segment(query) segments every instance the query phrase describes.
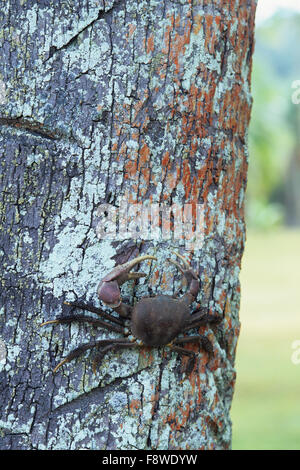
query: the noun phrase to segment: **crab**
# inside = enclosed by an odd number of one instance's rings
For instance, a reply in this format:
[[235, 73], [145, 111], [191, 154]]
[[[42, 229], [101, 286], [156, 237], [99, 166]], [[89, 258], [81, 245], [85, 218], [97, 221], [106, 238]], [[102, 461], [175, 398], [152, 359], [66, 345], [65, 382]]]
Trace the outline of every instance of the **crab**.
[[177, 267], [188, 283], [186, 294], [179, 296], [159, 295], [141, 298], [133, 307], [122, 301], [120, 286], [128, 280], [136, 280], [147, 275], [142, 272], [130, 272], [135, 266], [146, 260], [158, 260], [154, 256], [150, 255], [139, 256], [123, 264], [118, 265], [100, 281], [97, 291], [99, 300], [116, 312], [118, 317], [92, 305], [73, 302], [64, 302], [67, 306], [89, 311], [98, 315], [98, 319], [92, 316], [78, 314], [60, 317], [42, 323], [40, 326], [51, 324], [69, 324], [73, 322], [88, 323], [121, 334], [123, 338], [113, 338], [88, 342], [71, 351], [62, 361], [57, 364], [53, 371], [55, 373], [60, 367], [81, 355], [89, 349], [95, 349], [97, 352], [93, 361], [92, 368], [94, 373], [105, 355], [108, 351], [146, 346], [153, 348], [168, 347], [170, 350], [189, 357], [186, 371], [192, 371], [196, 357], [196, 352], [184, 347], [185, 344], [193, 342], [199, 344], [208, 354], [210, 358], [213, 354], [213, 347], [209, 339], [201, 334], [179, 337], [180, 334], [207, 324], [217, 324], [223, 319], [218, 315], [203, 313], [198, 309], [191, 313], [190, 306], [196, 299], [200, 286], [200, 280], [184, 257], [177, 253], [173, 253], [180, 259], [182, 264], [170, 258], [166, 259]]

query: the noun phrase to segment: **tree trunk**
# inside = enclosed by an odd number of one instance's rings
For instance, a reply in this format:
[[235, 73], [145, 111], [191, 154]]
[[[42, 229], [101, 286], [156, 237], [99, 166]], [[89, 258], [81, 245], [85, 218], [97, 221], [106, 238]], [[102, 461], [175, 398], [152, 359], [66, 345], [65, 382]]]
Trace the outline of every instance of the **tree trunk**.
[[[1, 331], [0, 354], [1, 376], [1, 449], [222, 449], [231, 447], [231, 423], [229, 414], [235, 381], [234, 359], [239, 330], [239, 272], [245, 237], [244, 206], [247, 166], [247, 131], [251, 109], [250, 80], [256, 0], [215, 1], [211, 0], [130, 0], [35, 1], [7, 0], [1, 7], [0, 135], [2, 152], [1, 159]], [[165, 258], [172, 256], [171, 249], [178, 251], [189, 260], [201, 279], [201, 289], [194, 308], [225, 317], [217, 327], [202, 327], [199, 331], [212, 341], [214, 352], [213, 360], [195, 344], [189, 346], [198, 356], [192, 373], [184, 374], [186, 360], [170, 350], [159, 348], [112, 352], [103, 359], [96, 374], [92, 373], [89, 353], [65, 365], [53, 375], [53, 367], [73, 348], [94, 338], [119, 337], [116, 333], [81, 324], [39, 326], [41, 322], [68, 314], [69, 309], [62, 301], [79, 299], [97, 305], [96, 291], [99, 280], [117, 264], [141, 253], [155, 255], [159, 260], [141, 265], [149, 277], [122, 286], [123, 295], [131, 303], [143, 296], [159, 292], [173, 294], [181, 285], [181, 277]], [[115, 208], [120, 217], [124, 200], [130, 204], [143, 203], [142, 207], [163, 212], [172, 206], [180, 210], [170, 218], [171, 236], [162, 236], [161, 225], [155, 225], [159, 236], [109, 236], [101, 231], [103, 213], [98, 207]], [[185, 234], [174, 236], [182, 208], [191, 208], [193, 234], [202, 236], [201, 243], [188, 243]]]

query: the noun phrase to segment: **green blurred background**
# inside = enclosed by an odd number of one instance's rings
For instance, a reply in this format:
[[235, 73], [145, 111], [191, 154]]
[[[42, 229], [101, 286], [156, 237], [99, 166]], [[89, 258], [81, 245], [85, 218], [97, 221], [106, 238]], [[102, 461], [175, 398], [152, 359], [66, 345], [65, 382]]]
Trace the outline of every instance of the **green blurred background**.
[[253, 59], [252, 91], [254, 101], [249, 136], [249, 167], [246, 209], [247, 217], [247, 239], [241, 274], [242, 299], [241, 304], [241, 331], [238, 345], [236, 362], [237, 380], [231, 414], [233, 425], [233, 449], [300, 449], [300, 261], [300, 104], [293, 103], [296, 90], [292, 84], [298, 79], [298, 98], [300, 102], [300, 11], [278, 10], [272, 16], [267, 14], [268, 0], [258, 0], [258, 5], [264, 4], [266, 20], [259, 21], [257, 16], [255, 53]]

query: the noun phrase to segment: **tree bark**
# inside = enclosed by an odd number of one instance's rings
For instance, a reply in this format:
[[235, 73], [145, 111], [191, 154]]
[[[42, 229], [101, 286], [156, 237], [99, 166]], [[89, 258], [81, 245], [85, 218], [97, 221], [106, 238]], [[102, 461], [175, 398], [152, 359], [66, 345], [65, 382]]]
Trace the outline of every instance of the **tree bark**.
[[[256, 0], [177, 0], [88, 0], [55, 2], [8, 0], [1, 7], [0, 133], [1, 143], [1, 319], [0, 354], [1, 376], [1, 449], [222, 449], [231, 447], [230, 409], [235, 381], [234, 359], [240, 324], [238, 315], [240, 294], [239, 273], [245, 238], [244, 208], [247, 168], [247, 135], [251, 106], [250, 80]], [[181, 285], [181, 277], [165, 260], [174, 248], [188, 259], [201, 278], [201, 288], [195, 307], [225, 317], [217, 327], [200, 329], [212, 342], [215, 356], [210, 362], [206, 353], [197, 346], [189, 345], [198, 355], [192, 374], [184, 375], [185, 359], [172, 352], [159, 348], [113, 352], [105, 357], [94, 376], [88, 354], [64, 366], [54, 375], [52, 369], [71, 349], [94, 338], [119, 337], [115, 333], [80, 324], [38, 327], [40, 323], [68, 313], [64, 300], [85, 300], [97, 306], [96, 289], [100, 279], [116, 265], [140, 254], [154, 254], [159, 261], [140, 266], [149, 275], [135, 284], [128, 283], [121, 288], [130, 303], [143, 296], [160, 292], [171, 294]], [[99, 236], [99, 205], [106, 204], [119, 210], [124, 199], [130, 203], [143, 203], [143, 207], [165, 207], [191, 205], [193, 226], [198, 234], [202, 229], [195, 216], [196, 204], [201, 205], [204, 218], [203, 246], [187, 250], [184, 237], [111, 239]]]

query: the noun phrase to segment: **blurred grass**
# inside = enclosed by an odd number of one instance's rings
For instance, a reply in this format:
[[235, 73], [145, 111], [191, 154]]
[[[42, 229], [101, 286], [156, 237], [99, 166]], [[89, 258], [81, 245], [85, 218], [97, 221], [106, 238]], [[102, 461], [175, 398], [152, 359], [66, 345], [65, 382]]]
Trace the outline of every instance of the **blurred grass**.
[[259, 449], [268, 450], [289, 449], [300, 450], [300, 365], [293, 364], [291, 360], [293, 341], [300, 339], [300, 230], [277, 229], [276, 231], [258, 232], [248, 232], [246, 247], [243, 259], [241, 275], [242, 296], [240, 316], [242, 326], [237, 351], [236, 367], [237, 379], [231, 414], [233, 425], [233, 449]]

